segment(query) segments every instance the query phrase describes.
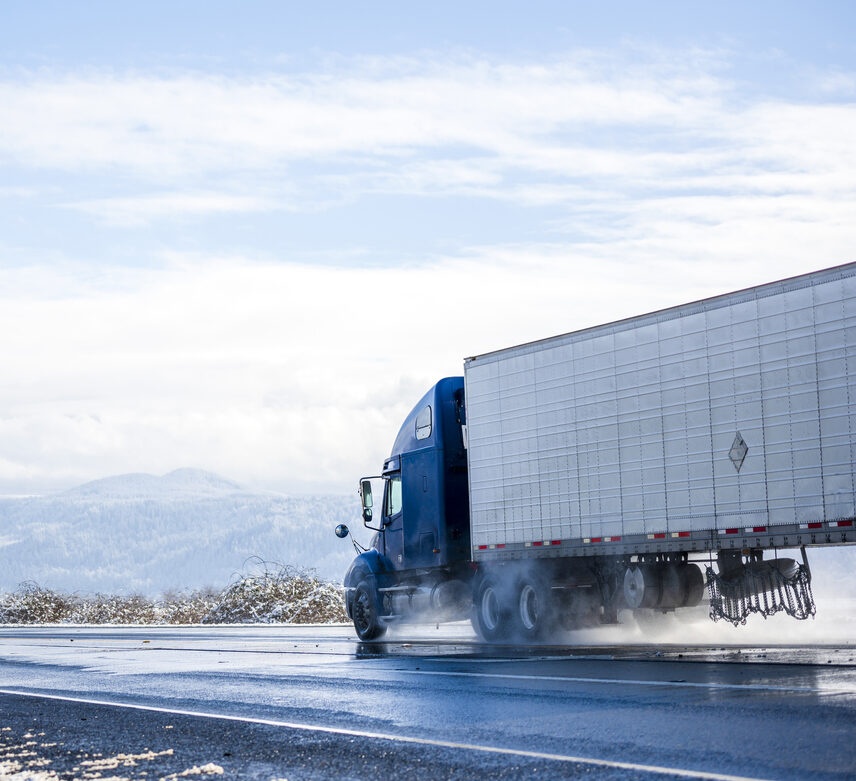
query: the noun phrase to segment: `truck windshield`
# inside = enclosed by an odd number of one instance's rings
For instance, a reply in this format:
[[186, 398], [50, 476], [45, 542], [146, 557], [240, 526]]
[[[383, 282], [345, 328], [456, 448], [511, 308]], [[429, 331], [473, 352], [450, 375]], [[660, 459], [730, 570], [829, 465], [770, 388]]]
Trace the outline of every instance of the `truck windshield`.
[[391, 477], [387, 480], [385, 510], [385, 514], [388, 518], [402, 511], [402, 493], [401, 478], [400, 474]]

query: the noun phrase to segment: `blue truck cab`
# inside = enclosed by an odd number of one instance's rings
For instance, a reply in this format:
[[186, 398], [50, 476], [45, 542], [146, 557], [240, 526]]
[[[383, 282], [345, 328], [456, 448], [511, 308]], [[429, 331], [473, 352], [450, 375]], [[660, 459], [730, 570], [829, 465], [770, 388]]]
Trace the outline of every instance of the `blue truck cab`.
[[470, 548], [469, 515], [465, 429], [464, 378], [452, 377], [438, 381], [423, 397], [405, 419], [382, 470], [383, 494], [380, 503], [370, 494], [372, 477], [360, 481], [365, 526], [376, 531], [371, 548], [357, 556], [346, 574], [344, 584], [347, 610], [361, 639], [378, 638], [390, 623], [419, 617], [428, 611], [446, 613], [463, 610], [470, 600], [469, 576]]

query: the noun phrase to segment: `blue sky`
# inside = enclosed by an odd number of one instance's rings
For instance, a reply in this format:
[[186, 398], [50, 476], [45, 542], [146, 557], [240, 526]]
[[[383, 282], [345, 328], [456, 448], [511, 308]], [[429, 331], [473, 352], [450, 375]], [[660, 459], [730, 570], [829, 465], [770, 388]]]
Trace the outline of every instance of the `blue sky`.
[[621, 2], [586, 3], [582, 2], [435, 2], [428, 4], [318, 2], [310, 9], [299, 3], [265, 2], [161, 2], [118, 4], [105, 1], [80, 4], [32, 1], [11, 11], [0, 35], [3, 61], [11, 67], [70, 67], [91, 66], [117, 68], [184, 67], [250, 72], [266, 64], [306, 63], [335, 55], [412, 55], [419, 52], [464, 49], [504, 58], [562, 54], [573, 48], [604, 48], [631, 43], [668, 48], [741, 48], [749, 61], [751, 52], [763, 59], [778, 51], [795, 61], [820, 67], [852, 67], [854, 6], [845, 1], [808, 4], [791, 0], [704, 3], [675, 0], [655, 3]]
[[195, 2], [130, 4], [10, 4], [0, 33], [0, 343], [0, 492], [50, 491], [110, 473], [200, 466], [249, 483], [291, 491], [348, 490], [359, 474], [376, 471], [409, 407], [435, 378], [461, 371], [461, 357], [855, 259], [856, 230], [856, 80], [854, 6], [849, 3], [551, 3], [313, 4]]

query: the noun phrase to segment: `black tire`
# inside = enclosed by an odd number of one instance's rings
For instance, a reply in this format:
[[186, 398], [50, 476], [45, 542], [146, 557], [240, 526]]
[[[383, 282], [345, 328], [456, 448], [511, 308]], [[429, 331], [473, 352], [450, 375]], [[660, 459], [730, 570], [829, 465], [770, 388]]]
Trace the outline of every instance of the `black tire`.
[[513, 628], [512, 614], [508, 601], [508, 589], [501, 589], [496, 579], [491, 576], [483, 579], [477, 588], [474, 603], [472, 622], [475, 629], [482, 639], [488, 642], [498, 642], [510, 639]]
[[705, 581], [700, 569], [696, 564], [687, 562], [681, 565], [680, 572], [683, 595], [682, 607], [695, 607], [700, 603], [704, 593], [705, 587]]
[[513, 609], [515, 634], [520, 641], [527, 642], [533, 642], [547, 637], [555, 629], [555, 605], [550, 584], [537, 576], [526, 575], [518, 579], [514, 589], [514, 600]]
[[660, 597], [657, 603], [656, 607], [664, 610], [670, 610], [682, 606], [685, 598], [684, 589], [684, 583], [681, 577], [680, 567], [683, 565], [672, 563], [665, 563], [659, 569], [660, 587]]
[[660, 573], [653, 565], [645, 563], [630, 565], [625, 572], [623, 582], [623, 595], [625, 604], [631, 609], [656, 607], [660, 599], [661, 589]]
[[387, 628], [379, 621], [378, 596], [374, 587], [366, 580], [362, 580], [355, 589], [351, 608], [352, 617], [356, 633], [361, 640], [366, 641], [374, 640], [382, 636]]

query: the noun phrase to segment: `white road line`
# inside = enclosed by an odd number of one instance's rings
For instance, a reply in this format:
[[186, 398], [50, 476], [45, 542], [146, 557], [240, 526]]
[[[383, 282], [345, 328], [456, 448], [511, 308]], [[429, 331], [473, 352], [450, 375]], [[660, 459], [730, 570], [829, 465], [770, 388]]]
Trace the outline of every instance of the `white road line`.
[[414, 670], [403, 668], [395, 668], [396, 672], [418, 675], [505, 679], [536, 682], [540, 681], [629, 685], [664, 687], [714, 689], [721, 690], [741, 690], [812, 694], [835, 693], [847, 693], [856, 694], [856, 688], [850, 687], [787, 687], [762, 684], [738, 684], [651, 680], [560, 676], [533, 675], [455, 671]]
[[761, 779], [749, 777], [593, 758], [455, 742], [389, 734], [267, 719], [159, 707], [13, 690], [0, 689], [0, 694], [101, 706], [244, 723], [257, 724], [306, 731], [444, 748], [456, 749], [570, 763], [574, 763], [648, 773], [670, 774], [682, 777], [715, 781], [762, 781]]

